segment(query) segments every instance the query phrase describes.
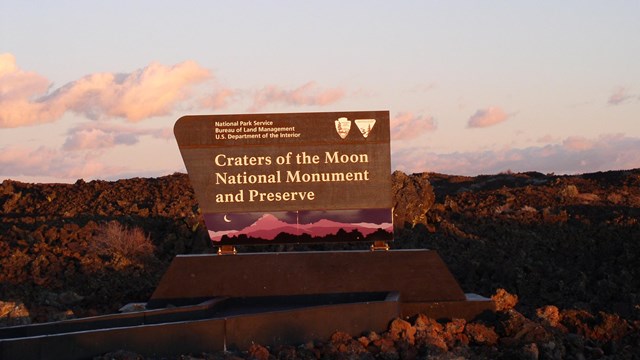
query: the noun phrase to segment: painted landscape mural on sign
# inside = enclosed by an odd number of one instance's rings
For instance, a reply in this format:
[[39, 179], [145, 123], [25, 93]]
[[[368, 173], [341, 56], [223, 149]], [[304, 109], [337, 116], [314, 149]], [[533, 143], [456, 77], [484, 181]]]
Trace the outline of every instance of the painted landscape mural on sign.
[[185, 116], [176, 121], [174, 132], [212, 242], [217, 245], [370, 241], [390, 241], [393, 236], [392, 226], [389, 115], [388, 111], [307, 113]]
[[393, 226], [391, 217], [388, 209], [368, 209], [364, 210], [305, 211], [293, 211], [266, 213], [259, 212], [247, 213], [217, 214], [209, 214], [204, 217], [212, 241], [222, 244], [231, 243], [235, 244], [252, 243], [259, 241], [275, 241], [280, 243], [299, 242], [303, 236], [305, 242], [322, 242], [345, 241], [345, 236], [353, 241], [387, 241], [392, 239]]

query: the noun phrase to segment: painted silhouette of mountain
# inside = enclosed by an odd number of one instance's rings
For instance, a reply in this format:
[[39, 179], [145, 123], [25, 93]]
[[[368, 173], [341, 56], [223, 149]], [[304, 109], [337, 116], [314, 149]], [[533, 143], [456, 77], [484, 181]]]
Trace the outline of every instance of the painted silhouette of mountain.
[[279, 234], [284, 232], [288, 234], [295, 235], [299, 234], [296, 224], [290, 224], [280, 220], [271, 214], [265, 214], [254, 223], [238, 232], [238, 234], [244, 234], [250, 237], [260, 238], [268, 240], [272, 240]]
[[299, 233], [295, 225], [289, 225], [289, 226], [270, 229], [265, 229], [257, 231], [246, 232], [242, 232], [239, 234], [245, 234], [249, 237], [257, 238], [261, 238], [267, 240], [273, 240], [278, 234], [283, 233], [294, 235], [298, 235]]
[[364, 228], [370, 228], [374, 229], [374, 231], [380, 228], [390, 231], [393, 227], [393, 223], [385, 223], [379, 224], [362, 222], [360, 223], [354, 223], [350, 224], [352, 225]]
[[223, 238], [222, 237], [226, 235], [230, 237], [235, 235], [239, 232], [237, 230], [233, 230], [217, 231], [208, 230], [208, 232], [209, 236], [212, 241], [219, 241]]
[[246, 234], [248, 232], [254, 232], [266, 230], [271, 230], [275, 228], [287, 227], [294, 226], [294, 228], [296, 224], [290, 224], [286, 222], [280, 220], [272, 214], [265, 214], [255, 222], [247, 227], [239, 231]]
[[213, 241], [220, 241], [224, 235], [231, 237], [242, 235], [246, 235], [250, 237], [261, 238], [271, 240], [280, 233], [283, 232], [295, 235], [299, 233], [296, 228], [296, 224], [290, 224], [280, 220], [271, 214], [265, 214], [252, 224], [242, 229], [222, 231], [209, 231], [209, 235]]
[[354, 224], [337, 222], [331, 220], [323, 219], [315, 223], [301, 225], [302, 232], [308, 233], [314, 236], [323, 236], [335, 234], [341, 229], [347, 232], [355, 230], [359, 231], [362, 235], [366, 236], [376, 231], [380, 228], [385, 228], [383, 223], [382, 225], [367, 223], [358, 223]]
[[306, 224], [290, 224], [279, 219], [271, 214], [265, 214], [254, 223], [242, 229], [236, 230], [214, 232], [210, 230], [210, 237], [215, 241], [219, 241], [224, 236], [232, 237], [242, 235], [254, 238], [259, 238], [267, 240], [272, 240], [281, 233], [293, 235], [300, 235], [304, 233], [317, 237], [321, 237], [337, 234], [340, 229], [349, 232], [357, 229], [364, 237], [381, 229], [391, 231], [391, 224], [356, 223], [354, 224], [338, 222], [326, 219], [322, 219], [314, 223]]

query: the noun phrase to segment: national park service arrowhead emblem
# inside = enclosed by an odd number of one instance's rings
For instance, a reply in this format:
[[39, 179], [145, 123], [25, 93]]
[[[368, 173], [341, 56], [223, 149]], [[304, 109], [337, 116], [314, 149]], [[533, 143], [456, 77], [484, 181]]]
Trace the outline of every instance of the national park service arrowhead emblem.
[[376, 122], [376, 120], [374, 119], [356, 119], [354, 121], [364, 138], [368, 137]]
[[339, 136], [343, 139], [347, 136], [350, 130], [351, 126], [351, 121], [349, 120], [345, 117], [342, 117], [335, 121], [335, 124], [336, 130]]

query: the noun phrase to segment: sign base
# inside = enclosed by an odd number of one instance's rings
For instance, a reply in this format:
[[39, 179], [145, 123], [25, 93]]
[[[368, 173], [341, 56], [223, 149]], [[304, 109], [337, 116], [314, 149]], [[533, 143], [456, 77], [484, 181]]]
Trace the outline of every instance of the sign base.
[[420, 313], [436, 319], [462, 318], [470, 320], [485, 312], [495, 312], [495, 305], [490, 299], [464, 293], [437, 253], [429, 250], [393, 250], [389, 251], [360, 251], [246, 254], [221, 256], [217, 255], [188, 255], [175, 258], [144, 310], [125, 313], [0, 329], [0, 358], [43, 359], [85, 359], [123, 348], [146, 356], [161, 357], [197, 352], [213, 352], [231, 349], [247, 350], [252, 343], [268, 346], [288, 345], [328, 339], [336, 330], [355, 335], [368, 331], [384, 332], [393, 318], [407, 318]]
[[430, 250], [391, 250], [385, 251], [292, 252], [288, 253], [250, 253], [231, 256], [201, 255], [180, 255], [175, 258], [146, 305], [149, 309], [188, 305], [216, 297], [243, 298], [384, 292], [397, 292], [399, 296], [400, 315], [406, 317], [420, 313], [436, 318], [459, 318], [472, 319], [484, 311], [494, 311], [496, 306], [488, 299], [465, 294], [436, 251]]

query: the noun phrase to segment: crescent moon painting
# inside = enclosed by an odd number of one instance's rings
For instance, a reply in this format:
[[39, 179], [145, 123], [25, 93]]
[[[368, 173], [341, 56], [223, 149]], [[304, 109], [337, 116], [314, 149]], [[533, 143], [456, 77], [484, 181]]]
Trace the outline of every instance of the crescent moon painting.
[[226, 223], [230, 223], [231, 222], [230, 218], [229, 220], [226, 214], [225, 214], [223, 218], [223, 219]]

